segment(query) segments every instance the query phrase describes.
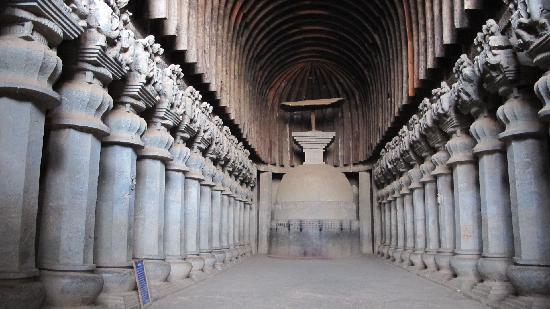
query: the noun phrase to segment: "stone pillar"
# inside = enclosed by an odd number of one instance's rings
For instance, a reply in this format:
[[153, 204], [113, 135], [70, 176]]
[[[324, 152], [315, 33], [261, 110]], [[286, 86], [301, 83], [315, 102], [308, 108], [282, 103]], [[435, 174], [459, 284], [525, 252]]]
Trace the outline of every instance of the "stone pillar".
[[439, 210], [439, 217], [438, 215], [440, 238], [440, 246], [437, 254], [435, 258], [438, 270], [438, 276], [440, 280], [445, 281], [451, 279], [454, 275], [450, 262], [451, 257], [454, 253], [455, 240], [454, 199], [452, 173], [451, 169], [446, 165], [450, 155], [445, 149], [441, 149], [431, 157], [435, 167], [432, 173], [436, 178], [437, 192], [437, 199]]
[[405, 228], [404, 205], [404, 195], [405, 195], [402, 191], [403, 185], [402, 187], [402, 182], [401, 178], [397, 180], [396, 187], [396, 213], [397, 235], [397, 243], [396, 250], [394, 254], [395, 262], [399, 264], [403, 263], [402, 255], [403, 255], [405, 244]]
[[229, 190], [230, 182], [230, 178], [228, 174], [224, 172], [223, 184], [224, 190], [222, 193], [222, 210], [221, 233], [221, 237], [222, 247], [225, 254], [225, 262], [226, 264], [232, 261], [233, 259], [230, 248], [230, 221], [230, 210], [231, 212], [230, 205], [231, 191]]
[[217, 168], [213, 180], [215, 185], [212, 189], [212, 245], [213, 253], [216, 259], [216, 263], [215, 265], [216, 269], [221, 270], [225, 261], [226, 256], [223, 250], [223, 246], [222, 242], [223, 234], [222, 224], [223, 220], [222, 207], [222, 193], [224, 190], [222, 183], [224, 175], [220, 168]]
[[358, 172], [359, 178], [359, 213], [360, 231], [361, 253], [366, 254], [373, 254], [374, 242], [374, 238], [372, 234], [373, 226], [373, 212], [376, 207], [372, 207], [371, 196], [371, 178], [370, 171]]
[[425, 268], [425, 265], [422, 259], [422, 256], [425, 252], [426, 241], [425, 224], [424, 187], [420, 181], [422, 174], [418, 164], [408, 172], [411, 182], [410, 189], [414, 192], [412, 193], [413, 199], [414, 232], [415, 236], [414, 249], [410, 256], [411, 261], [415, 270], [420, 270]]
[[251, 255], [250, 234], [250, 216], [251, 210], [250, 212], [251, 204], [250, 202], [247, 198], [244, 202], [244, 215], [243, 213], [244, 219], [243, 217], [244, 223], [244, 243], [246, 252], [245, 252], [247, 256]]
[[374, 254], [379, 255], [380, 253], [380, 247], [382, 243], [382, 225], [380, 208], [379, 199], [379, 192], [375, 180], [374, 171], [372, 171], [371, 183], [370, 186], [372, 190], [371, 199], [371, 203], [373, 211], [373, 248]]
[[403, 194], [403, 204], [404, 226], [404, 234], [405, 238], [404, 242], [405, 250], [402, 255], [403, 266], [407, 267], [412, 265], [412, 261], [410, 260], [410, 256], [414, 249], [414, 218], [413, 197], [412, 193], [409, 188], [411, 183], [408, 173], [404, 173], [400, 180], [402, 187], [401, 193]]
[[166, 261], [170, 263], [171, 269], [168, 281], [173, 282], [186, 279], [190, 274], [192, 266], [190, 262], [184, 260], [185, 249], [184, 234], [184, 211], [185, 189], [185, 172], [190, 171], [185, 164], [190, 156], [190, 149], [186, 147], [181, 136], [181, 127], [179, 127], [175, 143], [170, 150], [173, 157], [173, 161], [168, 162], [166, 166], [165, 212], [164, 239], [164, 245], [166, 253]]
[[35, 243], [40, 170], [44, 132], [45, 112], [59, 104], [60, 96], [51, 89], [61, 73], [62, 63], [55, 50], [56, 46], [64, 39], [75, 39], [83, 30], [67, 11], [63, 1], [49, 1], [49, 11], [44, 10], [34, 1], [19, 4], [15, 1], [4, 1], [1, 14], [0, 51], [0, 208], [2, 215], [0, 219], [0, 251], [2, 255], [0, 262], [0, 298], [5, 308], [40, 308], [44, 299], [44, 288], [36, 279], [39, 274], [35, 259]]
[[110, 43], [105, 44], [107, 33], [103, 29], [112, 29], [116, 14], [104, 1], [98, 1], [94, 9], [88, 19], [95, 19], [97, 23], [88, 23], [85, 35], [60, 47], [59, 51], [67, 68], [58, 87], [62, 103], [47, 114], [47, 125], [50, 131], [45, 152], [44, 169], [41, 186], [42, 205], [40, 222], [39, 265], [41, 272], [41, 279], [46, 289], [46, 306], [86, 306], [94, 303], [103, 286], [102, 276], [92, 273], [95, 269], [93, 257], [95, 218], [101, 145], [100, 139], [109, 134], [110, 130], [101, 120], [102, 116], [112, 108], [113, 101], [105, 89], [113, 79], [119, 79], [126, 73], [124, 64], [110, 57]]
[[384, 216], [385, 218], [384, 210], [384, 206], [382, 195], [383, 190], [378, 190], [377, 192], [376, 199], [377, 197], [376, 204], [376, 208], [378, 209], [379, 225], [379, 243], [377, 247], [376, 246], [376, 251], [377, 255], [382, 256], [383, 256], [383, 248], [385, 240], [385, 229]]
[[513, 243], [513, 236], [511, 206], [506, 164], [506, 158], [504, 152], [504, 143], [498, 140], [498, 134], [503, 131], [502, 126], [488, 113], [479, 116], [475, 122], [471, 125], [470, 130], [477, 143], [473, 150], [478, 159], [482, 219], [482, 232], [483, 254], [478, 263], [478, 270], [484, 282], [475, 287], [474, 294], [483, 299], [487, 299], [491, 302], [498, 302], [513, 293], [513, 289], [506, 275], [506, 269], [511, 263], [514, 248]]
[[94, 254], [94, 261], [97, 267], [95, 272], [103, 276], [104, 285], [97, 302], [102, 305], [108, 305], [124, 303], [126, 292], [132, 291], [136, 289], [134, 273], [132, 267], [134, 227], [134, 220], [137, 159], [137, 150], [143, 148], [144, 144], [141, 137], [147, 126], [145, 120], [137, 114], [157, 104], [156, 93], [152, 93], [149, 87], [153, 79], [144, 73], [149, 69], [149, 61], [156, 56], [145, 48], [153, 44], [154, 40], [144, 39], [130, 42], [129, 46], [134, 49], [134, 58], [125, 79], [115, 82], [111, 87], [115, 102], [114, 109], [107, 114], [105, 122], [111, 131], [109, 135], [102, 139], [96, 210]]
[[184, 213], [185, 237], [186, 260], [192, 263], [191, 277], [194, 278], [204, 269], [204, 260], [199, 257], [199, 215], [200, 193], [200, 183], [203, 179], [202, 172], [202, 168], [204, 164], [204, 160], [200, 153], [192, 152], [187, 162], [189, 170], [186, 175], [185, 182], [185, 209]]
[[475, 144], [474, 139], [467, 134], [458, 130], [447, 143], [446, 148], [450, 155], [447, 165], [452, 166], [453, 172], [454, 197], [455, 211], [455, 254], [451, 259], [451, 265], [458, 277], [450, 284], [462, 290], [469, 290], [481, 279], [477, 270], [477, 263], [480, 257], [482, 248], [481, 237], [481, 210], [478, 180], [478, 174], [473, 152], [473, 148]]
[[391, 239], [390, 244], [389, 257], [391, 261], [395, 261], [395, 254], [397, 243], [397, 199], [399, 195], [398, 192], [399, 192], [398, 181], [394, 180], [390, 185], [390, 197], [391, 203], [390, 201], [391, 231]]
[[272, 177], [273, 177], [271, 172], [263, 172], [259, 174], [259, 183], [260, 199], [258, 207], [259, 214], [258, 225], [259, 229], [258, 234], [258, 254], [267, 254], [269, 245], [269, 234], [271, 223], [271, 216], [272, 194]]
[[[159, 285], [167, 280], [170, 273], [170, 263], [165, 262], [166, 256], [164, 244], [165, 214], [166, 164], [172, 161], [173, 157], [169, 150], [174, 143], [174, 139], [169, 132], [172, 127], [180, 124], [182, 113], [180, 107], [182, 103], [175, 95], [179, 93], [178, 84], [183, 75], [179, 66], [172, 65], [160, 71], [158, 77], [160, 100], [150, 118], [148, 122], [148, 127], [143, 136], [145, 147], [138, 151], [136, 197], [135, 211], [134, 258], [143, 259], [148, 278], [152, 285]], [[171, 171], [178, 173], [182, 172], [181, 161], [170, 164]], [[179, 194], [180, 178], [177, 182], [173, 177], [169, 180], [176, 182], [171, 188], [174, 194]], [[179, 154], [181, 145], [172, 150], [179, 156], [188, 154]], [[169, 208], [179, 207], [180, 200], [176, 200]], [[177, 256], [181, 253], [172, 248], [172, 253]], [[169, 228], [178, 228], [171, 224]], [[173, 279], [178, 278], [178, 274]]]
[[548, 141], [544, 133], [544, 127], [537, 118], [538, 103], [536, 98], [526, 91], [512, 94], [508, 100], [498, 109], [497, 116], [506, 126], [505, 131], [499, 134], [499, 138], [506, 142], [511, 199], [515, 254], [513, 260], [514, 264], [508, 267], [507, 273], [510, 280], [522, 298], [534, 308], [544, 308], [550, 306], [550, 243], [548, 223], [550, 219], [550, 173], [548, 145]]
[[439, 236], [439, 218], [437, 200], [437, 191], [435, 179], [431, 174], [435, 167], [431, 160], [431, 156], [426, 158], [426, 161], [420, 166], [423, 176], [420, 181], [424, 184], [424, 198], [426, 217], [426, 233], [427, 239], [426, 248], [426, 252], [423, 256], [423, 261], [427, 268], [426, 271], [435, 272], [438, 270], [436, 265], [435, 258], [440, 245]]
[[241, 256], [245, 256], [245, 243], [244, 232], [245, 222], [244, 218], [245, 208], [244, 200], [242, 196], [242, 189], [241, 189], [239, 198], [238, 202], [239, 208], [239, 231], [238, 235], [239, 239], [239, 246], [240, 254]]
[[215, 185], [212, 181], [215, 169], [209, 158], [205, 158], [205, 163], [202, 169], [203, 179], [200, 184], [200, 193], [199, 216], [199, 241], [200, 257], [204, 258], [205, 264], [203, 269], [206, 273], [212, 271], [216, 262], [216, 258], [212, 253], [212, 219], [211, 215], [212, 207], [212, 187]]
[[390, 258], [389, 252], [391, 240], [391, 210], [390, 212], [391, 201], [389, 200], [390, 196], [390, 189], [387, 185], [384, 189], [384, 202], [385, 224], [385, 240], [384, 253], [384, 257], [388, 259]]
[[234, 181], [232, 186], [232, 190], [233, 194], [231, 200], [231, 206], [233, 210], [233, 217], [232, 215], [233, 220], [232, 224], [233, 240], [233, 254], [237, 260], [238, 261], [240, 261], [239, 242], [239, 236], [238, 238], [239, 230], [239, 210], [237, 198], [237, 186]]
[[229, 249], [230, 253], [233, 262], [237, 262], [238, 256], [236, 255], [235, 246], [235, 205], [234, 196], [232, 191], [229, 191], [228, 200], [228, 240], [230, 251]]

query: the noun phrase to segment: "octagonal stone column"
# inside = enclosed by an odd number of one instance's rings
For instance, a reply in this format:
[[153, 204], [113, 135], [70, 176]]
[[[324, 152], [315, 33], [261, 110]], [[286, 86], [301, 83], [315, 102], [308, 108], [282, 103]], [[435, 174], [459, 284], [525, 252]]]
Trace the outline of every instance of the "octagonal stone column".
[[228, 174], [224, 171], [224, 176], [222, 182], [224, 190], [222, 193], [222, 199], [221, 208], [222, 206], [221, 215], [221, 238], [222, 248], [225, 255], [225, 262], [226, 264], [233, 261], [233, 257], [231, 253], [230, 246], [230, 236], [233, 236], [230, 232], [230, 222], [233, 222], [230, 219], [230, 201], [231, 191], [229, 190], [230, 182], [230, 178]]
[[143, 148], [141, 137], [147, 126], [145, 120], [136, 114], [154, 105], [156, 101], [143, 82], [144, 78], [141, 74], [134, 72], [129, 72], [127, 78], [114, 85], [116, 96], [114, 109], [107, 114], [105, 122], [111, 130], [110, 135], [103, 138], [100, 158], [100, 162], [96, 209], [94, 259], [97, 267], [95, 271], [103, 277], [104, 284], [98, 303], [105, 304], [123, 301], [120, 295], [136, 289], [134, 274], [132, 267], [136, 178], [137, 150]]
[[395, 261], [395, 252], [397, 244], [397, 205], [396, 200], [398, 196], [398, 187], [397, 182], [395, 179], [390, 185], [390, 211], [391, 229], [391, 233], [390, 248], [388, 252], [390, 261]]
[[420, 167], [417, 163], [416, 166], [408, 172], [411, 182], [410, 188], [413, 192], [413, 202], [414, 224], [414, 232], [415, 236], [414, 249], [410, 256], [410, 259], [413, 265], [413, 269], [418, 270], [424, 269], [425, 265], [422, 259], [422, 255], [424, 254], [426, 245], [425, 220], [424, 195], [424, 188], [420, 180], [422, 175]]
[[376, 213], [379, 219], [378, 232], [379, 237], [378, 238], [378, 243], [376, 249], [376, 253], [378, 256], [382, 256], [383, 251], [384, 239], [384, 214], [382, 198], [382, 189], [381, 191], [380, 189], [376, 191], [376, 203], [375, 207], [376, 207], [378, 211]]
[[245, 254], [248, 256], [252, 255], [251, 254], [251, 240], [250, 225], [251, 203], [249, 199], [244, 200], [244, 236]]
[[222, 183], [224, 175], [220, 168], [216, 168], [215, 174], [212, 181], [216, 184], [212, 189], [212, 244], [213, 254], [215, 255], [216, 261], [215, 268], [221, 270], [225, 261], [225, 254], [223, 250], [222, 237], [223, 239], [222, 224], [223, 220], [222, 207], [222, 193], [224, 190]]
[[437, 200], [437, 193], [436, 180], [431, 174], [435, 167], [431, 160], [431, 156], [426, 158], [425, 162], [420, 167], [423, 176], [420, 181], [424, 184], [424, 192], [425, 190], [424, 198], [426, 217], [426, 234], [427, 238], [426, 245], [426, 252], [423, 256], [423, 261], [426, 266], [426, 271], [431, 273], [438, 271], [436, 264], [435, 257], [439, 248], [439, 218]]
[[230, 197], [230, 244], [232, 252], [233, 257], [236, 262], [240, 261], [239, 259], [239, 255], [237, 247], [238, 247], [238, 212], [235, 191], [236, 193], [236, 186], [234, 180], [231, 185], [231, 190], [232, 194]]
[[446, 281], [454, 277], [454, 272], [451, 267], [450, 260], [454, 254], [455, 242], [455, 219], [453, 181], [452, 170], [448, 167], [447, 162], [450, 156], [446, 149], [441, 149], [432, 156], [432, 162], [436, 166], [432, 173], [436, 177], [437, 195], [437, 199], [439, 210], [438, 216], [440, 237], [440, 244], [435, 259], [438, 270], [437, 276], [439, 280]]
[[110, 130], [102, 121], [102, 116], [113, 107], [113, 101], [106, 89], [112, 80], [122, 78], [126, 72], [125, 66], [118, 57], [119, 53], [110, 53], [111, 43], [107, 42], [106, 35], [116, 35], [104, 30], [112, 28], [117, 16], [112, 7], [99, 0], [94, 9], [89, 11], [88, 21], [93, 19], [97, 23], [88, 23], [85, 35], [60, 47], [59, 51], [68, 67], [57, 87], [62, 99], [60, 105], [50, 111], [47, 116], [47, 126], [50, 132], [48, 137], [44, 163], [44, 174], [41, 185], [42, 211], [40, 221], [39, 266], [41, 270], [41, 278], [47, 291], [46, 306], [86, 306], [94, 303], [103, 286], [102, 276], [93, 273], [95, 266], [93, 258], [95, 218], [101, 146], [101, 138], [109, 134]]
[[204, 260], [205, 264], [203, 268], [204, 272], [211, 272], [214, 268], [214, 264], [216, 263], [216, 259], [212, 252], [212, 218], [211, 214], [212, 210], [212, 188], [216, 184], [212, 182], [212, 178], [215, 172], [215, 168], [209, 158], [205, 158], [205, 163], [202, 169], [203, 179], [200, 183], [200, 194], [199, 217], [199, 243], [200, 255]]
[[455, 211], [455, 254], [451, 259], [451, 266], [458, 276], [449, 283], [462, 290], [468, 291], [477, 283], [481, 280], [477, 267], [478, 261], [481, 255], [482, 246], [481, 231], [481, 209], [477, 169], [475, 159], [473, 155], [473, 149], [475, 142], [473, 138], [467, 134], [458, 130], [447, 143], [446, 148], [450, 155], [447, 165], [452, 166], [453, 172], [454, 197]]
[[391, 240], [391, 208], [390, 191], [389, 186], [386, 186], [384, 190], [384, 202], [385, 224], [385, 239], [384, 254], [383, 256], [387, 259], [391, 258], [390, 257], [389, 252]]
[[164, 239], [164, 244], [166, 255], [166, 262], [170, 263], [171, 270], [168, 279], [169, 282], [176, 282], [188, 278], [192, 268], [192, 264], [188, 261], [184, 261], [185, 255], [185, 241], [184, 237], [185, 221], [185, 211], [184, 207], [185, 195], [185, 173], [189, 171], [186, 165], [190, 155], [190, 149], [185, 146], [183, 139], [184, 132], [182, 126], [179, 126], [175, 142], [169, 150], [173, 157], [173, 161], [168, 162], [166, 166], [165, 212]]
[[506, 269], [511, 263], [514, 248], [513, 243], [513, 234], [509, 187], [506, 163], [506, 158], [504, 152], [504, 143], [499, 140], [497, 136], [504, 130], [493, 116], [486, 112], [477, 118], [475, 122], [470, 126], [470, 132], [477, 142], [473, 150], [478, 159], [482, 218], [482, 230], [483, 250], [482, 257], [478, 263], [478, 270], [484, 282], [475, 287], [473, 293], [482, 299], [487, 299], [491, 302], [496, 303], [513, 293], [513, 288], [506, 275]]
[[544, 127], [537, 117], [537, 110], [539, 103], [528, 89], [512, 93], [505, 103], [498, 109], [497, 116], [505, 125], [505, 131], [499, 134], [499, 138], [506, 143], [511, 198], [515, 253], [513, 259], [514, 264], [508, 267], [507, 272], [508, 277], [524, 301], [534, 308], [544, 308], [550, 306], [550, 243], [548, 223], [550, 219], [550, 173], [548, 145], [548, 141], [544, 133]]
[[202, 173], [202, 168], [204, 164], [204, 160], [199, 152], [192, 151], [187, 163], [189, 170], [186, 175], [185, 182], [185, 202], [184, 207], [185, 243], [186, 255], [185, 260], [189, 261], [192, 264], [191, 277], [196, 278], [199, 273], [204, 269], [204, 260], [199, 255], [199, 215], [200, 193], [200, 181], [204, 180]]
[[410, 259], [410, 255], [413, 251], [414, 247], [414, 222], [413, 201], [413, 197], [412, 193], [409, 188], [411, 183], [410, 178], [407, 173], [403, 173], [405, 174], [400, 178], [401, 185], [402, 187], [401, 192], [403, 195], [403, 204], [404, 226], [404, 231], [405, 243], [404, 241], [405, 250], [402, 255], [403, 262], [402, 266], [407, 267], [411, 266], [412, 262]]
[[40, 171], [44, 131], [45, 112], [59, 104], [60, 96], [51, 88], [61, 73], [62, 63], [55, 50], [63, 39], [75, 39], [83, 30], [62, 1], [48, 1], [48, 10], [43, 9], [36, 1], [29, 1], [25, 4], [14, 1], [5, 1], [0, 14], [0, 195], [0, 251], [2, 255], [0, 262], [0, 299], [7, 308], [23, 307], [28, 308], [40, 308], [44, 299], [44, 290], [41, 283], [35, 280], [39, 274], [35, 259], [35, 243]]
[[234, 204], [233, 193], [229, 190], [230, 194], [228, 196], [228, 241], [230, 250], [229, 251], [233, 262], [236, 262], [238, 257], [236, 256], [235, 251], [234, 227], [235, 218], [234, 217], [235, 214], [234, 209]]
[[405, 194], [402, 191], [402, 183], [401, 179], [396, 179], [396, 209], [397, 241], [396, 249], [394, 255], [395, 263], [399, 264], [403, 263], [402, 255], [403, 255], [405, 243], [405, 228], [404, 205], [404, 198]]

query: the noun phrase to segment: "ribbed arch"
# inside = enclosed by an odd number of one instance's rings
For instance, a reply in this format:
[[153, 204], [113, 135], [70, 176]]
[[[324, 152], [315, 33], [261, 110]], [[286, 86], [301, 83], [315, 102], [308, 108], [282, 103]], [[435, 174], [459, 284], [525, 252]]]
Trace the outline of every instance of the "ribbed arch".
[[[469, 13], [483, 9], [483, 4], [493, 7], [496, 0], [283, 0], [134, 0], [135, 7], [139, 8], [144, 4], [157, 14], [150, 16], [158, 26], [159, 35], [174, 41], [169, 53], [173, 61], [185, 65], [189, 82], [210, 93], [206, 97], [214, 99], [237, 135], [241, 136], [259, 160], [269, 164], [292, 165], [297, 163], [296, 147], [290, 140], [290, 131], [305, 129], [309, 127], [309, 116], [298, 113], [291, 115], [279, 110], [279, 103], [288, 100], [328, 97], [345, 97], [345, 102], [338, 110], [317, 112], [324, 129], [336, 131], [338, 139], [329, 152], [329, 162], [335, 165], [353, 164], [364, 161], [374, 154], [402, 117], [410, 110], [406, 105], [415, 101], [417, 90], [439, 83], [430, 80], [440, 68], [439, 63], [451, 63], [455, 60], [440, 61], [441, 58], [458, 56], [454, 49], [466, 49], [457, 43], [458, 32], [470, 25]], [[167, 29], [176, 29], [175, 34]]]

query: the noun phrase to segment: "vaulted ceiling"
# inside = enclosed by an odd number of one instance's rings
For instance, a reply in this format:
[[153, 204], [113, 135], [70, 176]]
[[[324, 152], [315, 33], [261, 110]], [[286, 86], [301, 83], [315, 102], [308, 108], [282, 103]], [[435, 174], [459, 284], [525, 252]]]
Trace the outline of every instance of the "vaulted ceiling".
[[144, 17], [148, 21], [145, 31], [158, 34], [164, 41], [170, 60], [181, 63], [186, 70], [188, 82], [202, 91], [234, 125], [233, 129], [245, 139], [258, 158], [268, 164], [293, 165], [301, 161], [289, 136], [293, 130], [309, 130], [309, 116], [300, 112], [289, 114], [279, 109], [279, 103], [286, 101], [335, 97], [342, 97], [346, 100], [339, 108], [316, 112], [320, 130], [336, 130], [338, 138], [328, 152], [327, 162], [336, 165], [351, 164], [367, 160], [374, 152], [405, 107], [420, 89], [430, 87], [430, 81], [441, 79], [445, 70], [445, 58], [456, 58], [463, 48], [460, 44], [460, 32], [475, 21], [475, 16], [494, 1], [469, 0], [205, 0], [136, 0], [134, 9], [138, 18]]

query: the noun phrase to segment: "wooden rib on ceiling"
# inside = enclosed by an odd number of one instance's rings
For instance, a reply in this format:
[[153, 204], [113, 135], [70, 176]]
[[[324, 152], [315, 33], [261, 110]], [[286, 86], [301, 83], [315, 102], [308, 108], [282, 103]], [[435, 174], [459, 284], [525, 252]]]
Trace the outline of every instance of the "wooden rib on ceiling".
[[[257, 156], [267, 163], [284, 165], [294, 163], [293, 144], [288, 142], [289, 130], [299, 129], [307, 119], [299, 115], [286, 115], [279, 110], [278, 103], [285, 99], [309, 99], [299, 97], [307, 93], [313, 96], [324, 94], [331, 97], [342, 96], [347, 100], [338, 112], [321, 112], [318, 116], [326, 122], [326, 129], [336, 130], [339, 139], [330, 154], [330, 162], [337, 165], [354, 163], [368, 159], [388, 131], [401, 109], [430, 76], [429, 71], [437, 69], [438, 59], [445, 56], [444, 44], [456, 43], [456, 30], [468, 25], [466, 10], [481, 9], [482, 0], [215, 0], [135, 0], [136, 5], [148, 8], [146, 17], [162, 25], [160, 34], [173, 40], [170, 51], [182, 65], [193, 63], [194, 73], [201, 76], [201, 82], [212, 92]], [[305, 85], [303, 79], [308, 76], [318, 78], [312, 90], [296, 89]], [[289, 120], [292, 124], [290, 128], [286, 125]]]

